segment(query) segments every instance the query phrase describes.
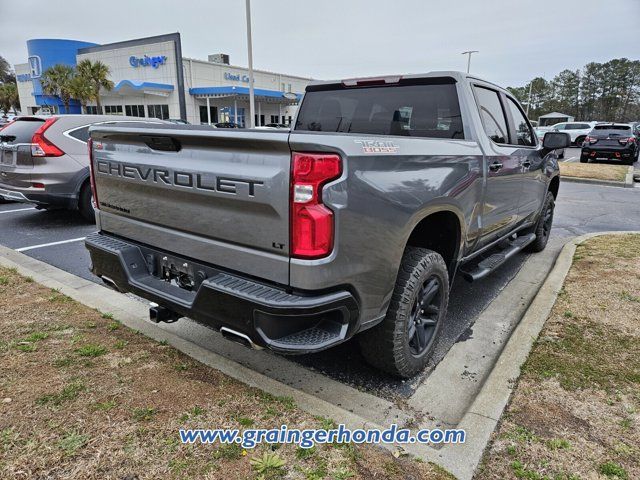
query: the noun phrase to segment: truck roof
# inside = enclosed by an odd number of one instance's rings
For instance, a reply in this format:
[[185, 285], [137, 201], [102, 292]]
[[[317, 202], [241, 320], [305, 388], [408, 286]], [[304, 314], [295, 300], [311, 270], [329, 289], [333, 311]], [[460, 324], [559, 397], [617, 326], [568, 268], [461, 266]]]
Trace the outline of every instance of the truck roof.
[[364, 77], [316, 81], [312, 81], [308, 86], [312, 89], [318, 86], [340, 84], [354, 84], [361, 83], [365, 84], [377, 81], [385, 81], [388, 83], [395, 83], [401, 79], [414, 79], [429, 78], [448, 77], [452, 78], [457, 82], [463, 82], [469, 80], [475, 80], [484, 82], [492, 85], [501, 90], [506, 91], [504, 88], [478, 76], [468, 74], [464, 72], [451, 70], [453, 71], [436, 71], [414, 74], [385, 75]]

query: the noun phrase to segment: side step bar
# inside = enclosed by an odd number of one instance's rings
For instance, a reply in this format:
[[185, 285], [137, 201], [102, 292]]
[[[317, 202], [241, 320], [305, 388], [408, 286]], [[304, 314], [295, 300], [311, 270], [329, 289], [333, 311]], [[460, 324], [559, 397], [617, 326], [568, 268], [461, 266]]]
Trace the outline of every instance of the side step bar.
[[514, 239], [503, 242], [504, 247], [499, 251], [481, 259], [480, 261], [470, 263], [471, 269], [460, 268], [460, 272], [467, 281], [472, 282], [481, 279], [499, 267], [509, 259], [522, 250], [536, 239], [536, 235], [533, 233], [527, 235], [519, 236]]

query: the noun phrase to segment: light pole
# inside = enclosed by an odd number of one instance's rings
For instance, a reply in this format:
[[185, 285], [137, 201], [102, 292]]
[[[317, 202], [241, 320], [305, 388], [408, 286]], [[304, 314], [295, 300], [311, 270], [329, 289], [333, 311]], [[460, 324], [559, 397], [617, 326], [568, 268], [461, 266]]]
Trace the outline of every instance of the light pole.
[[473, 51], [466, 51], [461, 53], [464, 55], [468, 55], [467, 72], [468, 74], [470, 71], [471, 55], [474, 53], [479, 53], [479, 51], [475, 51], [475, 50]]
[[248, 60], [249, 84], [249, 107], [250, 112], [249, 127], [254, 129], [255, 125], [255, 114], [254, 91], [253, 60], [252, 62], [252, 45], [251, 22], [250, 0], [246, 0], [246, 18], [247, 26]]
[[528, 95], [528, 100], [527, 104], [526, 113], [527, 118], [529, 118], [529, 111], [531, 103], [532, 97], [532, 87], [533, 81], [531, 81]]

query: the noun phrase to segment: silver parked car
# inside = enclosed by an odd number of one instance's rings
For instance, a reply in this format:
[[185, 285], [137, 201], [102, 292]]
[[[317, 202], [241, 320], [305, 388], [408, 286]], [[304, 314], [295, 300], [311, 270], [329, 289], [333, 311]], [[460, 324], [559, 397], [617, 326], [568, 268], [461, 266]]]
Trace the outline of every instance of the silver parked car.
[[79, 210], [83, 217], [92, 222], [95, 220], [91, 197], [88, 150], [87, 145], [89, 126], [97, 124], [108, 124], [119, 122], [166, 123], [161, 120], [107, 115], [55, 115], [51, 116], [22, 116], [0, 129], [0, 198], [25, 203], [30, 203], [41, 209], [61, 209]]

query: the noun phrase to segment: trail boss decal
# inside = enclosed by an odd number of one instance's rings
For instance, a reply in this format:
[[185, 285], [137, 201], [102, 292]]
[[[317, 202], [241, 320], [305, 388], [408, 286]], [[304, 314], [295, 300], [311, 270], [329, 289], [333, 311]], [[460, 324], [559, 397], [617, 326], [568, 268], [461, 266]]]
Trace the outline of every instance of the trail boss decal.
[[382, 153], [380, 154], [398, 153], [399, 147], [394, 141], [374, 140], [354, 140], [355, 143], [361, 145], [363, 153], [370, 154], [375, 154]]

